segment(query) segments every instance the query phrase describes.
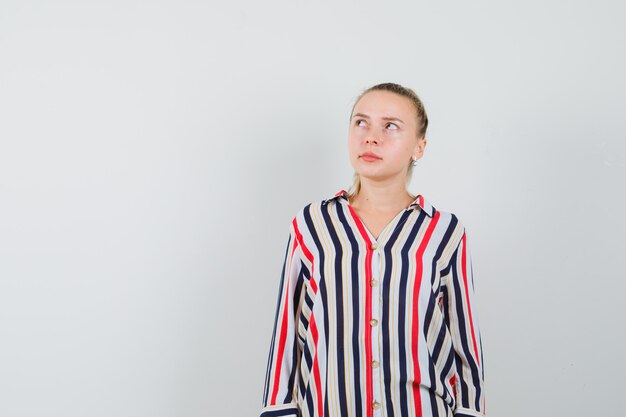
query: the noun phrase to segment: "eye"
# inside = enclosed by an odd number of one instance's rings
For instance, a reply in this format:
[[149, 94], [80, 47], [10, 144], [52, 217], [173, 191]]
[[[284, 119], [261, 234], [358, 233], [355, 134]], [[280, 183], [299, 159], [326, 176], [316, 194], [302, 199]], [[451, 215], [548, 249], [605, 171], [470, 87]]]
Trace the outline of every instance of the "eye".
[[362, 119], [358, 119], [355, 121], [355, 125], [358, 126], [360, 126], [360, 122], [364, 122], [366, 120]]
[[398, 129], [398, 127], [395, 123], [389, 122], [387, 125], [388, 127], [392, 125], [393, 126], [395, 126], [391, 129], [394, 130]]

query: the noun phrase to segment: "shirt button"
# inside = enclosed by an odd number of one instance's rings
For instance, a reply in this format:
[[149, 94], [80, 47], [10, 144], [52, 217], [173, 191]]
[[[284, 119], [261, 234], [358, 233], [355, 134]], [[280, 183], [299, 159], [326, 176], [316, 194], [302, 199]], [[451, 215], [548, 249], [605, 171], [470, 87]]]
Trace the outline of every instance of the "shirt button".
[[375, 319], [371, 319], [370, 322], [371, 326], [376, 326], [378, 323], [379, 322]]
[[372, 287], [376, 287], [374, 286], [378, 285], [378, 281], [373, 279], [373, 280], [370, 281], [370, 284]]
[[370, 247], [371, 250], [376, 250], [378, 246], [376, 242], [373, 242]]
[[377, 368], [379, 366], [379, 362], [375, 360], [374, 359], [371, 363], [372, 368]]
[[375, 401], [372, 404], [372, 408], [375, 409], [379, 409], [381, 408], [381, 404]]

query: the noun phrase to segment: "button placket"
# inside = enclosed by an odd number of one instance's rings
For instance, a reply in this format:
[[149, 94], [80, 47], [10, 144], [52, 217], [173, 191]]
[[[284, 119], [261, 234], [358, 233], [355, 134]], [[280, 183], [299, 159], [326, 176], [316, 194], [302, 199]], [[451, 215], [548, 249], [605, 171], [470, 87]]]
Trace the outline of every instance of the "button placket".
[[372, 407], [376, 416], [382, 415], [382, 402], [381, 393], [382, 391], [380, 375], [380, 348], [379, 344], [380, 330], [379, 322], [380, 314], [380, 293], [381, 289], [380, 280], [380, 251], [377, 243], [373, 242], [370, 247], [372, 251], [372, 282], [369, 284], [372, 285], [372, 315], [370, 318], [370, 326], [372, 346], [372, 362], [368, 365], [372, 368], [373, 400]]

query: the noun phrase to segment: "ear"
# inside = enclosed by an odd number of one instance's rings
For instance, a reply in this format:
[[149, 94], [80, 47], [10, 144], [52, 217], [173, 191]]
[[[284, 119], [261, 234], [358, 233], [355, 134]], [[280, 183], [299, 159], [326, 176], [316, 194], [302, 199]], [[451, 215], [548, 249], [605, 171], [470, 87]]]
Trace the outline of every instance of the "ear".
[[413, 152], [413, 158], [418, 159], [422, 157], [426, 146], [427, 145], [427, 141], [425, 137], [418, 139]]

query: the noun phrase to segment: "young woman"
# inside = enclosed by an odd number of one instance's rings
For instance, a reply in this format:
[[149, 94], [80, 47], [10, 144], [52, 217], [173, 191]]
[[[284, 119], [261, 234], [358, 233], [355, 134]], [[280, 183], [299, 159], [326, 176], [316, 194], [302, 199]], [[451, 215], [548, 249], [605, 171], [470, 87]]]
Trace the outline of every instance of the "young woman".
[[467, 232], [456, 214], [438, 210], [422, 195], [412, 196], [407, 189], [413, 166], [424, 153], [428, 120], [422, 103], [414, 91], [397, 84], [385, 83], [368, 88], [357, 99], [350, 114], [349, 151], [354, 172], [354, 183], [349, 193], [341, 189], [331, 198], [306, 205], [292, 219], [280, 281], [276, 313], [267, 366], [261, 416], [351, 417], [398, 416], [485, 416], [485, 402], [483, 360]]

